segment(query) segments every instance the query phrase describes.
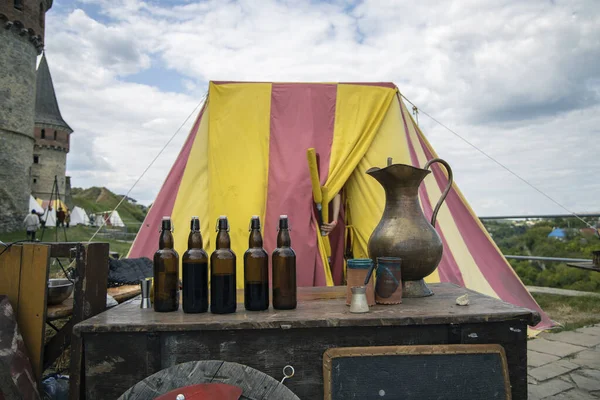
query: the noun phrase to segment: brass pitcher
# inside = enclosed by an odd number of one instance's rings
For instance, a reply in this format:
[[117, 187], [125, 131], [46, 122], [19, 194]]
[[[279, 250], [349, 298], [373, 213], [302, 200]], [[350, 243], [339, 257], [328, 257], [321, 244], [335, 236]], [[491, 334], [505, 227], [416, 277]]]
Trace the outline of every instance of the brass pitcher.
[[[370, 168], [366, 173], [373, 177], [383, 186], [386, 196], [386, 201], [383, 216], [371, 236], [368, 245], [369, 255], [372, 260], [376, 260], [381, 257], [397, 257], [402, 259], [402, 268], [401, 272], [403, 287], [403, 297], [425, 297], [434, 294], [425, 283], [423, 278], [431, 274], [437, 267], [442, 257], [443, 246], [440, 238], [434, 227], [439, 209], [451, 188], [453, 180], [453, 173], [447, 162], [438, 158], [428, 161], [423, 169], [401, 164], [392, 164], [388, 157], [388, 166], [384, 168]], [[449, 181], [432, 214], [431, 222], [427, 221], [419, 203], [418, 190], [421, 183], [428, 174], [430, 165], [437, 162], [442, 164], [448, 172]]]

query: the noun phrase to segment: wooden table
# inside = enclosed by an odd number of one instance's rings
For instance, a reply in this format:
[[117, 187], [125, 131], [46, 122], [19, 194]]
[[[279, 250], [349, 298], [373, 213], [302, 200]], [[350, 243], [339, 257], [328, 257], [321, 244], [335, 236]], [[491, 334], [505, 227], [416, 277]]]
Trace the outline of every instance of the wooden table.
[[[180, 363], [198, 360], [222, 360], [247, 365], [280, 380], [284, 365], [293, 365], [297, 374], [285, 383], [301, 399], [323, 398], [323, 354], [327, 349], [337, 347], [437, 344], [472, 344], [495, 343], [503, 346], [507, 356], [513, 399], [527, 399], [526, 353], [527, 326], [538, 324], [539, 314], [454, 285], [445, 283], [430, 285], [435, 295], [427, 298], [405, 299], [402, 305], [372, 307], [367, 314], [351, 314], [345, 303], [345, 287], [319, 288], [300, 288], [297, 310], [282, 311], [248, 312], [238, 303], [238, 313], [228, 315], [171, 313], [157, 313], [150, 309], [139, 309], [139, 299], [133, 299], [76, 325], [75, 333], [82, 336], [84, 347], [86, 399], [114, 399], [141, 380], [158, 371]], [[456, 298], [469, 292], [470, 306], [456, 306]]]

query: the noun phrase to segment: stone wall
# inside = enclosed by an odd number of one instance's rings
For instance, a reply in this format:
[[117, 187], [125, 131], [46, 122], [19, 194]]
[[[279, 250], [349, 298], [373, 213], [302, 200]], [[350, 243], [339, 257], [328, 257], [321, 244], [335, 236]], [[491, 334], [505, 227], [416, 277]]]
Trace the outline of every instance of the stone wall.
[[32, 193], [36, 198], [49, 199], [51, 195], [54, 182], [54, 177], [57, 176], [60, 199], [66, 202], [66, 185], [65, 181], [66, 167], [66, 159], [69, 148], [70, 134], [62, 128], [47, 124], [36, 124], [34, 131], [35, 141], [33, 156], [33, 160], [31, 181]]
[[38, 163], [32, 164], [32, 193], [34, 197], [41, 198], [46, 200], [50, 198], [54, 182], [54, 177], [57, 176], [58, 186], [61, 201], [65, 201], [65, 187], [66, 161], [67, 153], [63, 150], [45, 146], [41, 147], [36, 145], [32, 154], [38, 156]]
[[71, 210], [74, 208], [74, 204], [72, 194], [71, 187], [71, 183], [70, 176], [66, 176], [65, 179], [65, 200], [64, 200], [68, 208]]
[[30, 170], [33, 158], [33, 144], [35, 94], [36, 64], [37, 50], [26, 34], [22, 36], [13, 25], [10, 29], [0, 28], [0, 87], [0, 232], [6, 232], [22, 228], [22, 222], [27, 212], [30, 190]]
[[2, 0], [0, 3], [0, 14], [4, 14], [6, 20], [18, 22], [31, 32], [34, 35], [39, 35], [43, 41], [44, 36], [45, 14], [52, 5], [53, 1], [51, 0], [45, 0], [41, 1], [37, 0], [21, 0], [22, 6], [19, 8], [15, 7], [15, 0]]

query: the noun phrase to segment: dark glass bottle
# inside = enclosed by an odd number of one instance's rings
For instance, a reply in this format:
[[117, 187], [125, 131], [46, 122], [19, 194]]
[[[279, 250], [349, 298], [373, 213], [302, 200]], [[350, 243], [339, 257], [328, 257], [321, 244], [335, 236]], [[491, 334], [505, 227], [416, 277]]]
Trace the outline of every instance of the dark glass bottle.
[[269, 309], [269, 293], [268, 270], [268, 255], [263, 246], [263, 240], [261, 234], [260, 220], [258, 216], [253, 216], [251, 220], [249, 240], [249, 248], [244, 255], [244, 279], [245, 309], [252, 311], [260, 311]]
[[210, 261], [211, 267], [211, 294], [210, 307], [212, 313], [221, 314], [232, 313], [236, 311], [236, 255], [231, 249], [228, 220], [226, 216], [221, 216], [218, 221], [216, 243], [216, 249], [211, 255]]
[[188, 238], [188, 250], [183, 254], [182, 261], [182, 284], [183, 288], [182, 293], [182, 305], [184, 313], [202, 313], [208, 311], [208, 255], [203, 249], [203, 241], [200, 229], [200, 222], [198, 217], [192, 217], [191, 224], [191, 231]]
[[279, 230], [277, 238], [277, 247], [274, 251], [272, 257], [273, 300], [273, 307], [276, 309], [295, 309], [297, 305], [296, 266], [296, 256], [294, 251], [291, 247], [291, 242], [288, 219], [286, 215], [281, 215], [279, 222]]
[[174, 249], [174, 241], [172, 233], [172, 226], [170, 217], [163, 217], [159, 242], [159, 249], [154, 255], [153, 263], [154, 273], [154, 310], [158, 312], [164, 312], [177, 311], [179, 307], [179, 255]]

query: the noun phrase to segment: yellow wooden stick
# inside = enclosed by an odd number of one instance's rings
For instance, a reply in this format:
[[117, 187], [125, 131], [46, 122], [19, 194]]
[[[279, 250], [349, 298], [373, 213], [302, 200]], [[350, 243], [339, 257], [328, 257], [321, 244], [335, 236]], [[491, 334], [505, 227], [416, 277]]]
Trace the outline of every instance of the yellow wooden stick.
[[309, 148], [307, 151], [307, 157], [312, 187], [314, 202], [318, 204], [322, 203], [322, 195], [320, 183], [318, 167], [317, 162], [316, 153], [314, 148]]

